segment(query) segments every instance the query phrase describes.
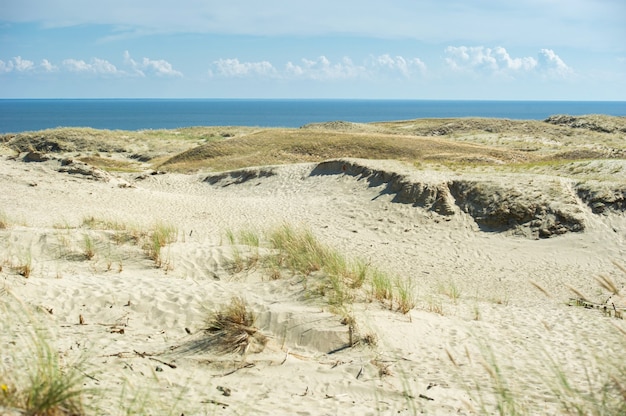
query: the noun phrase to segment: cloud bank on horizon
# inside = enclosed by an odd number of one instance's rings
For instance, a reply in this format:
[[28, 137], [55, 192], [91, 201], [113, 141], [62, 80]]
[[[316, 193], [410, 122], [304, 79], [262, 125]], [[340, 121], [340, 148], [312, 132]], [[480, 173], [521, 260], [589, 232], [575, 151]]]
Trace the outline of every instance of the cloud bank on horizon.
[[285, 98], [561, 99], [626, 99], [626, 3], [620, 0], [522, 0], [507, 3], [496, 0], [451, 1], [423, 0], [394, 0], [384, 4], [370, 0], [320, 0], [313, 2], [266, 0], [262, 6], [250, 0], [219, 1], [208, 0], [96, 1], [74, 0], [25, 0], [0, 3], [0, 98], [42, 97]]

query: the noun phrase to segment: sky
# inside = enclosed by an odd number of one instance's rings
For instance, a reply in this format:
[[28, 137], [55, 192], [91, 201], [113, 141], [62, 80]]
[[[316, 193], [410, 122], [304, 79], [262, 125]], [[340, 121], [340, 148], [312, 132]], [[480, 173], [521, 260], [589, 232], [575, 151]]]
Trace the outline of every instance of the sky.
[[0, 0], [0, 98], [331, 98], [398, 99], [529, 100], [626, 100], [626, 0], [304, 0]]

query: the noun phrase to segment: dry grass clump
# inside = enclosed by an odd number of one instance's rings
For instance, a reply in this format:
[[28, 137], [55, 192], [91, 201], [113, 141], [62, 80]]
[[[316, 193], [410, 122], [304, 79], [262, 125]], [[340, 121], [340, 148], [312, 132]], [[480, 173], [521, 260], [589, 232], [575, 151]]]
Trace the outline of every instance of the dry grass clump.
[[258, 329], [253, 326], [256, 318], [253, 312], [249, 310], [244, 300], [240, 297], [233, 297], [230, 304], [226, 305], [221, 309], [212, 313], [207, 322], [207, 326], [205, 329], [209, 337], [204, 346], [216, 348], [219, 353], [233, 353], [244, 354], [248, 352], [258, 352], [262, 351], [268, 340]]
[[12, 265], [13, 270], [20, 275], [26, 278], [29, 278], [33, 270], [32, 261], [32, 255], [29, 250], [21, 255], [17, 263]]

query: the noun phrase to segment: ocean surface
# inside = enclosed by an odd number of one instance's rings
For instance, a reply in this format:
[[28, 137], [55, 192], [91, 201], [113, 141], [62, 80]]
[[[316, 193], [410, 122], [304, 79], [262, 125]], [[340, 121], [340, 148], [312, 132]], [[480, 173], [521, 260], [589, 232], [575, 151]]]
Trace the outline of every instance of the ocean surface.
[[231, 125], [273, 127], [298, 127], [310, 123], [341, 120], [355, 122], [389, 121], [422, 118], [479, 117], [541, 120], [556, 114], [601, 114], [626, 116], [626, 101], [615, 102], [583, 101], [462, 101], [428, 100], [329, 100], [313, 99], [309, 100], [255, 99], [0, 99], [0, 133], [14, 133], [60, 127], [89, 127], [101, 129], [137, 130], [150, 129], [169, 129], [192, 126], [224, 126]]

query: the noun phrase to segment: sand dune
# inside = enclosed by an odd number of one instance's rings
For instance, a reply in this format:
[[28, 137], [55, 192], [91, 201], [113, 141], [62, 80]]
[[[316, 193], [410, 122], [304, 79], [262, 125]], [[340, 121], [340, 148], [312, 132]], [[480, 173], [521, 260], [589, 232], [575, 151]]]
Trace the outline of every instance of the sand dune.
[[[104, 392], [86, 398], [99, 406], [102, 414], [132, 413], [169, 414], [480, 414], [497, 411], [504, 387], [522, 414], [564, 414], [554, 370], [560, 371], [583, 396], [614, 385], [611, 377], [625, 377], [626, 344], [624, 319], [568, 303], [583, 294], [588, 301], [626, 309], [625, 299], [602, 288], [595, 277], [605, 275], [625, 294], [626, 276], [612, 262], [626, 263], [626, 188], [622, 179], [586, 181], [548, 174], [476, 172], [422, 169], [396, 161], [345, 159], [190, 174], [122, 173], [107, 172], [53, 155], [41, 162], [24, 162], [23, 155], [0, 159], [0, 212], [5, 213], [7, 226], [0, 230], [1, 294], [5, 317], [0, 342], [4, 369], [28, 359], [28, 349], [18, 349], [33, 321], [43, 323], [65, 363], [86, 356], [87, 385]], [[262, 241], [260, 248], [228, 240], [228, 234], [250, 229], [263, 238], [268, 230], [284, 224], [309, 229], [317, 239], [351, 259], [360, 259], [410, 287], [416, 305], [406, 314], [390, 309], [390, 302], [373, 300], [369, 282], [355, 292], [354, 300], [338, 308], [307, 290], [320, 275], [304, 276], [287, 272], [275, 281], [261, 263], [239, 270], [233, 267], [238, 258], [247, 259], [272, 252]], [[268, 343], [244, 355], [219, 353], [204, 344], [207, 317], [234, 296], [242, 296], [256, 316], [255, 326]], [[161, 249], [158, 265], [137, 239], [145, 238], [154, 224], [171, 224], [176, 238]], [[19, 265], [30, 263], [29, 277], [20, 274]], [[91, 241], [93, 257], [86, 254], [86, 242]]]

